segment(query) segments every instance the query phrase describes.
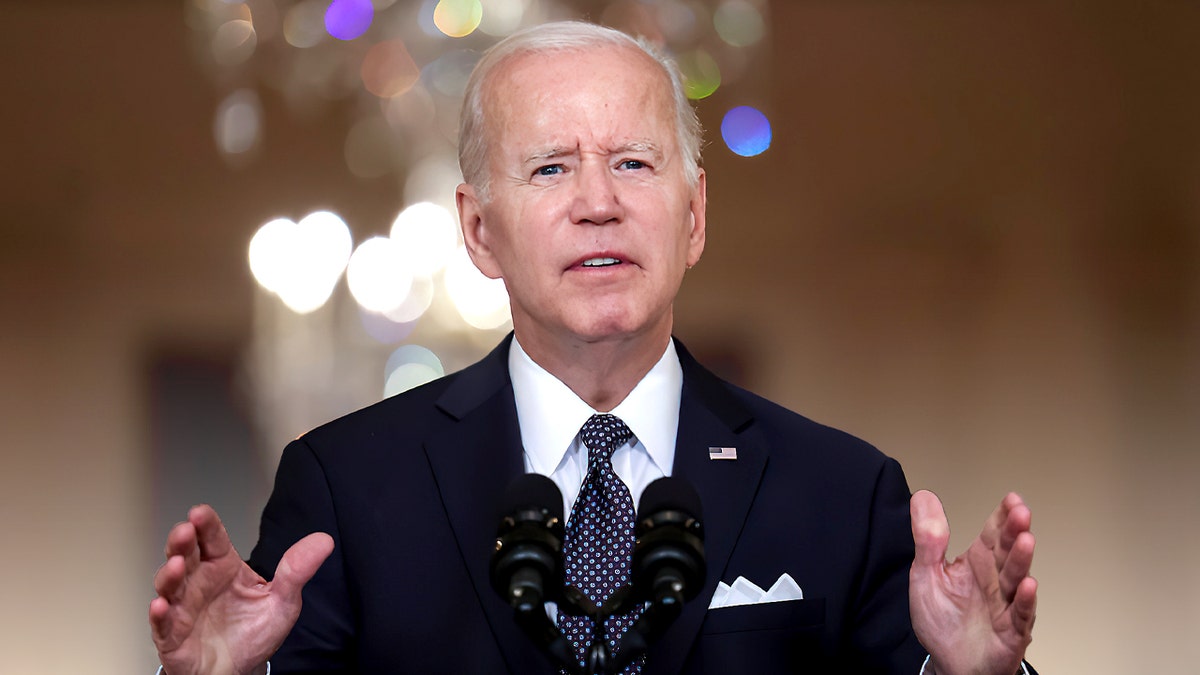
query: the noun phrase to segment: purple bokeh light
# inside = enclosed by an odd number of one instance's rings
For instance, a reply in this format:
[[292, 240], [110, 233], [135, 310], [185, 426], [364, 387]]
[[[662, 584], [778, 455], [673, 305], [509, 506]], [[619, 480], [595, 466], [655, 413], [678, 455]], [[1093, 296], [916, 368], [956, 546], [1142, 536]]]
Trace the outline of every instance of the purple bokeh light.
[[326, 11], [325, 16], [325, 26], [328, 33], [335, 38], [347, 41], [355, 39], [365, 33], [372, 23], [374, 12], [374, 8], [371, 0], [333, 0]]
[[760, 154], [769, 148], [772, 138], [771, 126], [766, 116], [757, 109], [747, 106], [739, 106], [730, 110], [725, 116], [721, 125], [721, 135], [731, 151], [741, 156], [748, 157]]

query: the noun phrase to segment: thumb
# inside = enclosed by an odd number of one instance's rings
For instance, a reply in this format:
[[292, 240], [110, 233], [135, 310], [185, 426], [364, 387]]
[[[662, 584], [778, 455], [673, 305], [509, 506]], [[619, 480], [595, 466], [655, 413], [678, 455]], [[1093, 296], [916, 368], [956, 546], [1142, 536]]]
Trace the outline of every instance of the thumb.
[[922, 490], [914, 494], [910, 501], [911, 524], [915, 547], [914, 568], [923, 567], [935, 567], [940, 569], [945, 563], [950, 534], [949, 524], [941, 502], [933, 492]]
[[284, 554], [276, 570], [272, 584], [272, 590], [287, 601], [299, 603], [301, 590], [332, 552], [334, 547], [333, 538], [329, 535], [319, 531], [308, 535], [291, 546]]

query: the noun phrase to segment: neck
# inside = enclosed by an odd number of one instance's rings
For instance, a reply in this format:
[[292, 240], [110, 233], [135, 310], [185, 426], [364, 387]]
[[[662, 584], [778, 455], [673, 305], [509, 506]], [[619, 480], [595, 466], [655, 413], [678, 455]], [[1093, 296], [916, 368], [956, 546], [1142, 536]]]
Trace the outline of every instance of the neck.
[[620, 404], [658, 361], [666, 350], [670, 336], [669, 325], [666, 331], [653, 334], [592, 341], [583, 339], [559, 340], [539, 339], [539, 333], [524, 333], [517, 329], [516, 334], [521, 346], [533, 361], [560, 380], [586, 403], [598, 412], [608, 412]]

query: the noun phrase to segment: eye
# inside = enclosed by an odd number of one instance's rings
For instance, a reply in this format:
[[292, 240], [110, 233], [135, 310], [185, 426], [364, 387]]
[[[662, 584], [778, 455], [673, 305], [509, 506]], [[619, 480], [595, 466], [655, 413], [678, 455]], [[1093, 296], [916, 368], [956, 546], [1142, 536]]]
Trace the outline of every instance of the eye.
[[548, 165], [537, 168], [534, 173], [538, 176], [551, 176], [560, 174], [565, 170], [562, 164], [554, 164], [552, 165]]
[[635, 159], [623, 160], [619, 165], [620, 168], [628, 170], [635, 170], [644, 168], [648, 165], [641, 161]]

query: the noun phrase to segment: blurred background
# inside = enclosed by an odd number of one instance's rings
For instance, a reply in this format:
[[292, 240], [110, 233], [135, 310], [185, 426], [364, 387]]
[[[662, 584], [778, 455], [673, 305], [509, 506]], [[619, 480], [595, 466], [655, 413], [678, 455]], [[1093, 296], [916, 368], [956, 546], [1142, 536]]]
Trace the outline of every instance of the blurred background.
[[952, 518], [954, 554], [964, 548], [1005, 491], [1020, 490], [1034, 510], [1040, 602], [1031, 660], [1045, 673], [1193, 672], [1200, 655], [1200, 289], [1200, 6], [1183, 2], [1000, 3], [719, 0], [600, 1], [218, 0], [9, 1], [0, 6], [0, 127], [6, 131], [0, 180], [0, 673], [152, 673], [156, 664], [145, 617], [166, 531], [196, 501], [215, 504], [244, 555], [249, 553], [280, 449], [308, 427], [476, 360], [508, 331], [506, 296], [463, 264], [452, 216], [458, 95], [478, 52], [518, 27], [556, 18], [585, 17], [646, 34], [677, 55], [707, 132], [709, 244], [677, 302], [677, 334], [717, 371], [808, 416], [864, 437], [903, 462], [912, 487], [936, 490]]

